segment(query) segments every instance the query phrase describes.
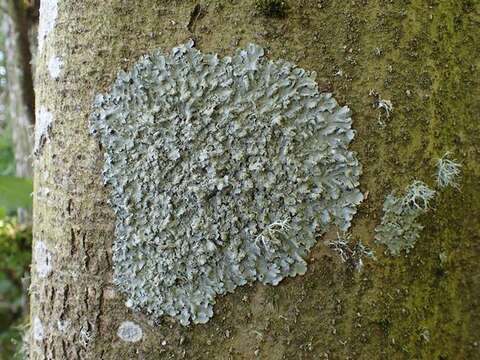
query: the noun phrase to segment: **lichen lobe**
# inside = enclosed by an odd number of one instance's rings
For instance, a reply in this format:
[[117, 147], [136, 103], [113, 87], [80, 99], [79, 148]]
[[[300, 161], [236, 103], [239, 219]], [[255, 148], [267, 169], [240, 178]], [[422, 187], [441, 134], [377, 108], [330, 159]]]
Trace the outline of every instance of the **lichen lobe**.
[[212, 316], [216, 296], [255, 281], [276, 286], [284, 277], [306, 273], [306, 263], [304, 259], [316, 241], [316, 235], [325, 232], [331, 223], [346, 231], [363, 197], [357, 187], [361, 169], [354, 153], [347, 148], [354, 136], [349, 108], [339, 106], [330, 94], [319, 94], [313, 74], [284, 61], [270, 61], [265, 58], [263, 49], [252, 44], [230, 57], [220, 58], [214, 54], [201, 54], [190, 42], [172, 49], [167, 55], [157, 51], [140, 59], [128, 73], [121, 72], [109, 93], [97, 96], [90, 121], [92, 133], [98, 136], [105, 149], [104, 179], [111, 189], [111, 203], [117, 218], [113, 254], [115, 284], [127, 295], [129, 306], [144, 311], [157, 321], [164, 315], [176, 317], [183, 324], [207, 322]]

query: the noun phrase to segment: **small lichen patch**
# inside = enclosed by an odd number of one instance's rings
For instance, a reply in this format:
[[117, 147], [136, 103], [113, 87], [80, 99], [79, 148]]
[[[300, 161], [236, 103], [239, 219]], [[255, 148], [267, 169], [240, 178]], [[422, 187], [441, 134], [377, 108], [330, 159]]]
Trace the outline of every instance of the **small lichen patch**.
[[117, 333], [118, 337], [124, 341], [129, 342], [137, 342], [141, 340], [143, 336], [143, 332], [141, 327], [138, 325], [130, 321], [124, 321], [119, 327]]
[[38, 341], [42, 341], [44, 337], [44, 330], [43, 325], [38, 316], [34, 317], [32, 331], [33, 336], [34, 340]]
[[49, 73], [52, 78], [53, 79], [58, 80], [61, 74], [61, 73], [63, 66], [63, 61], [58, 57], [54, 55], [50, 59], [48, 63], [48, 69]]
[[398, 255], [404, 250], [408, 253], [415, 244], [419, 237], [423, 227], [418, 221], [418, 217], [429, 209], [429, 204], [436, 192], [420, 181], [414, 181], [407, 189], [405, 195], [399, 198], [391, 194], [386, 197], [383, 207], [383, 215], [381, 224], [377, 226], [375, 230], [376, 234], [375, 239], [377, 243], [385, 245], [392, 255]]
[[50, 32], [54, 29], [56, 20], [58, 15], [58, 7], [57, 0], [43, 0], [40, 2], [39, 19], [38, 37], [39, 51], [41, 52], [43, 48], [44, 42]]
[[371, 249], [364, 245], [360, 239], [354, 246], [352, 243], [351, 238], [351, 234], [347, 233], [342, 233], [344, 234], [337, 233], [337, 238], [334, 240], [328, 242], [328, 246], [335, 252], [338, 254], [342, 262], [345, 263], [359, 271], [362, 271], [364, 264], [363, 260], [365, 257], [374, 260], [376, 260], [374, 253]]
[[46, 141], [53, 122], [53, 114], [44, 107], [40, 107], [39, 111], [37, 109], [35, 128], [35, 135], [34, 154], [39, 155]]
[[66, 333], [66, 332], [70, 326], [70, 321], [68, 320], [58, 320], [57, 323], [57, 328], [60, 333]]
[[379, 100], [377, 106], [378, 109], [383, 109], [385, 112], [387, 117], [390, 117], [390, 114], [393, 110], [393, 104], [390, 100], [380, 99]]
[[52, 270], [52, 261], [51, 254], [45, 244], [41, 241], [37, 241], [34, 248], [34, 255], [33, 253], [34, 259], [35, 267], [37, 275], [41, 278], [44, 278], [48, 276]]
[[230, 57], [221, 58], [214, 54], [203, 54], [190, 43], [175, 48], [167, 54], [157, 51], [140, 59], [128, 73], [121, 72], [110, 92], [96, 97], [95, 110], [90, 119], [92, 133], [98, 136], [105, 149], [104, 179], [112, 191], [111, 202], [117, 218], [113, 248], [114, 282], [127, 297], [127, 306], [144, 311], [157, 321], [164, 315], [176, 317], [183, 324], [207, 322], [213, 315], [216, 295], [232, 292], [235, 288], [255, 281], [275, 285], [286, 277], [305, 273], [307, 265], [304, 259], [316, 241], [318, 234], [323, 234], [332, 223], [346, 231], [363, 197], [358, 189], [361, 167], [348, 146], [354, 136], [350, 108], [339, 106], [330, 93], [320, 94], [313, 74], [285, 61], [270, 61], [265, 58], [263, 49], [252, 44]]
[[438, 159], [437, 164], [436, 182], [439, 188], [444, 188], [450, 185], [454, 187], [458, 188], [457, 178], [460, 174], [461, 165], [454, 160], [447, 159], [451, 155], [448, 151], [442, 158]]

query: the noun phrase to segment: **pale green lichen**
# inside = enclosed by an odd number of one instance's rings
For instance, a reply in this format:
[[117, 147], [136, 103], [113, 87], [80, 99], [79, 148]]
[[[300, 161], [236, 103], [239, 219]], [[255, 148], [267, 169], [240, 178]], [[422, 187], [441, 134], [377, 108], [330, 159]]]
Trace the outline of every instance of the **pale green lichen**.
[[126, 342], [133, 342], [131, 343], [137, 342], [141, 340], [143, 336], [143, 331], [141, 327], [137, 324], [131, 321], [125, 321], [120, 324], [120, 325], [117, 331], [117, 336], [121, 339]]
[[105, 148], [104, 180], [111, 187], [111, 203], [116, 215], [116, 237], [113, 243], [114, 281], [127, 297], [127, 306], [147, 312], [155, 321], [167, 314], [176, 318], [183, 324], [207, 322], [212, 316], [216, 295], [234, 291], [236, 287], [256, 281], [276, 285], [285, 277], [305, 273], [307, 265], [304, 259], [320, 235], [333, 223], [345, 232], [363, 197], [357, 187], [361, 168], [353, 152], [346, 149], [354, 136], [349, 108], [339, 106], [330, 94], [319, 94], [313, 74], [284, 61], [268, 61], [262, 48], [252, 45], [230, 57], [221, 58], [213, 54], [201, 54], [191, 42], [173, 49], [168, 55], [157, 51], [140, 59], [128, 73], [121, 72], [109, 93], [97, 96], [91, 120], [91, 132], [96, 134]]
[[407, 189], [405, 195], [399, 198], [391, 194], [386, 197], [383, 207], [383, 215], [381, 224], [376, 227], [375, 232], [376, 232], [375, 239], [377, 243], [385, 245], [392, 255], [398, 255], [404, 250], [408, 253], [415, 244], [419, 237], [423, 227], [418, 220], [419, 216], [426, 212], [429, 208], [429, 204], [436, 192], [420, 181], [414, 181]]
[[460, 174], [461, 165], [454, 160], [447, 159], [451, 155], [448, 151], [442, 158], [438, 159], [437, 164], [436, 183], [440, 188], [444, 188], [450, 185], [458, 189], [457, 179]]

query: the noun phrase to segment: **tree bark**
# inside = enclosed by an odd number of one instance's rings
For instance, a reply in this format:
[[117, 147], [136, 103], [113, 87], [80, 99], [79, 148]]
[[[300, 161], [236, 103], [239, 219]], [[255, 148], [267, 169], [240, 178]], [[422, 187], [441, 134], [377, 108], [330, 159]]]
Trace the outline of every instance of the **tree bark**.
[[[200, 14], [196, 1], [60, 0], [57, 11], [40, 11], [40, 23], [54, 23], [39, 51], [36, 75], [36, 106], [52, 115], [35, 165], [33, 274], [31, 290], [31, 359], [475, 359], [479, 351], [480, 315], [479, 310], [480, 288], [479, 239], [480, 195], [478, 188], [480, 142], [476, 118], [479, 112], [478, 50], [480, 6], [476, 2], [446, 1], [439, 2], [291, 1], [285, 17], [270, 18], [256, 12], [255, 1], [213, 1], [200, 3]], [[192, 38], [201, 51], [230, 55], [251, 41], [263, 46], [272, 59], [284, 58], [316, 73], [321, 91], [333, 91], [336, 99], [352, 108], [357, 135], [353, 146], [364, 168], [362, 191], [367, 195], [351, 230], [353, 238], [375, 249], [377, 261], [367, 260], [361, 273], [353, 269], [325, 244], [334, 237], [334, 233], [323, 236], [309, 256], [307, 274], [282, 281], [278, 286], [248, 285], [216, 300], [215, 315], [207, 324], [185, 327], [167, 319], [159, 325], [153, 326], [146, 315], [127, 309], [124, 298], [112, 284], [111, 244], [114, 237], [114, 215], [108, 204], [109, 190], [102, 185], [103, 150], [88, 131], [88, 120], [95, 94], [106, 92], [120, 69], [128, 69], [140, 56], [158, 48], [167, 50]], [[392, 190], [401, 190], [415, 178], [432, 183], [433, 159], [450, 150], [464, 166], [459, 192], [451, 188], [438, 195], [434, 209], [423, 217], [424, 230], [411, 254], [391, 258], [373, 241], [384, 198]], [[116, 333], [125, 320], [133, 322], [142, 328], [141, 340], [133, 343], [124, 341]], [[392, 101], [394, 108], [389, 118], [376, 107], [371, 90]], [[47, 67], [52, 57], [60, 58], [64, 67], [55, 79]]]

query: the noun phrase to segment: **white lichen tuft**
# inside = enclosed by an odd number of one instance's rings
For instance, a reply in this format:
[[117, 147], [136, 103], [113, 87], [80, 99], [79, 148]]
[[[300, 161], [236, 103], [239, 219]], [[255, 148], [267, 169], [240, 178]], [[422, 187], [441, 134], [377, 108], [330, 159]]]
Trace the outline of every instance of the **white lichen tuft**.
[[34, 317], [32, 329], [32, 333], [34, 340], [38, 341], [42, 341], [44, 337], [44, 330], [43, 325], [40, 319], [36, 316], [37, 317]]
[[337, 238], [327, 243], [332, 250], [338, 254], [340, 258], [342, 263], [347, 263], [358, 271], [362, 271], [364, 264], [363, 259], [366, 257], [371, 259], [376, 260], [374, 253], [371, 249], [363, 245], [362, 241], [360, 240], [354, 245], [351, 244], [351, 234], [347, 233], [343, 233], [341, 234], [337, 232]]
[[79, 334], [79, 343], [85, 348], [89, 346], [90, 342], [94, 339], [94, 335], [90, 329], [90, 326], [88, 322], [86, 322], [81, 326]]
[[442, 158], [438, 159], [437, 164], [436, 182], [439, 188], [444, 188], [450, 185], [458, 189], [458, 184], [456, 180], [460, 174], [461, 165], [453, 160], [448, 159], [451, 153], [447, 152]]
[[45, 243], [39, 240], [40, 241], [36, 241], [33, 253], [34, 262], [35, 266], [36, 272], [39, 278], [44, 278], [48, 276], [52, 270], [52, 257], [50, 252], [46, 246]]
[[36, 113], [35, 133], [34, 146], [34, 151], [35, 155], [39, 155], [45, 143], [48, 138], [49, 134], [53, 121], [53, 114], [44, 107], [40, 107], [40, 108]]
[[406, 193], [402, 199], [404, 208], [409, 208], [416, 209], [424, 211], [428, 211], [430, 201], [435, 197], [436, 191], [430, 188], [424, 183], [420, 181], [416, 180], [408, 187]]
[[52, 56], [49, 61], [48, 64], [48, 70], [50, 75], [52, 79], [57, 80], [60, 78], [61, 72], [63, 68], [63, 62], [60, 58], [56, 56]]
[[379, 99], [377, 104], [377, 108], [379, 109], [383, 109], [385, 112], [387, 117], [390, 117], [390, 114], [393, 110], [393, 104], [390, 100], [380, 99]]
[[137, 342], [141, 340], [143, 336], [143, 332], [141, 327], [138, 325], [130, 321], [124, 321], [119, 327], [117, 333], [118, 337], [124, 341], [129, 342]]
[[114, 281], [127, 298], [127, 304], [134, 309], [143, 310], [157, 321], [165, 314], [177, 318], [183, 324], [207, 322], [212, 316], [216, 295], [234, 291], [236, 287], [257, 281], [266, 284], [278, 284], [283, 278], [305, 273], [307, 265], [304, 259], [316, 241], [318, 234], [323, 234], [332, 223], [344, 231], [348, 229], [357, 206], [364, 199], [358, 188], [361, 169], [355, 154], [347, 149], [354, 136], [350, 109], [339, 106], [330, 94], [320, 94], [313, 74], [285, 61], [270, 61], [265, 58], [263, 49], [252, 44], [230, 57], [221, 58], [214, 54], [204, 54], [195, 49], [191, 41], [166, 54], [157, 51], [140, 59], [128, 73], [121, 72], [109, 93], [97, 96], [90, 122], [92, 133], [98, 136], [105, 149], [104, 179], [111, 189], [111, 203], [116, 214], [116, 236], [113, 245]]
[[400, 198], [391, 194], [386, 197], [383, 207], [383, 215], [381, 224], [377, 226], [375, 230], [376, 234], [375, 239], [377, 243], [385, 245], [392, 255], [398, 255], [404, 250], [408, 253], [415, 244], [419, 237], [423, 226], [418, 222], [418, 217], [426, 212], [429, 208], [430, 202], [434, 197], [436, 192], [420, 181], [414, 181], [407, 189], [404, 196]]
[[353, 254], [353, 250], [351, 249], [349, 245], [351, 237], [351, 235], [349, 234], [344, 234], [340, 235], [337, 231], [337, 237], [336, 239], [329, 242], [328, 245], [332, 250], [338, 253], [342, 262], [345, 263], [351, 258]]
[[38, 39], [39, 48], [39, 52], [41, 52], [43, 48], [45, 40], [49, 34], [53, 31], [58, 14], [58, 7], [57, 0], [42, 0], [40, 3], [39, 16]]

